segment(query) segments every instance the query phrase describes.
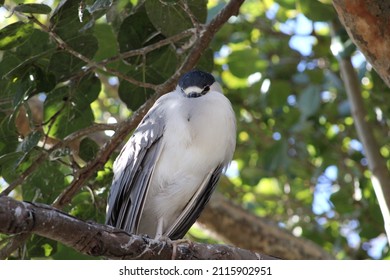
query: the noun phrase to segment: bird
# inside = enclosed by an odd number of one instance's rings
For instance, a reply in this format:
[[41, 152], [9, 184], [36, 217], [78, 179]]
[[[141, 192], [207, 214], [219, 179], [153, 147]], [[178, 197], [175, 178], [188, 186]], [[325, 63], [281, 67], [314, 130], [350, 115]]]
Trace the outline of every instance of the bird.
[[181, 239], [195, 222], [209, 200], [223, 171], [227, 169], [232, 159], [236, 144], [236, 118], [229, 99], [223, 94], [221, 86], [210, 73], [195, 69], [182, 75], [175, 89], [159, 98], [146, 114], [118, 155], [113, 165], [113, 178], [108, 197], [106, 216], [106, 224], [123, 230], [131, 234], [145, 235], [154, 239], [168, 238], [172, 240]]

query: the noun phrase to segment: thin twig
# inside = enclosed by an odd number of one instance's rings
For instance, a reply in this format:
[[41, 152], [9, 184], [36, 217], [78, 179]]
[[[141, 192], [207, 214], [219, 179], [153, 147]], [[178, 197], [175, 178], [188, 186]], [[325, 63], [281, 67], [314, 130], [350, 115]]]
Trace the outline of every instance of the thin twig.
[[32, 174], [47, 158], [49, 153], [43, 152], [39, 155], [39, 157], [35, 159], [31, 165], [16, 179], [9, 184], [0, 194], [0, 196], [7, 195], [18, 186], [24, 182], [26, 178]]
[[89, 135], [96, 132], [110, 130], [114, 131], [118, 128], [118, 124], [108, 124], [100, 123], [96, 123], [92, 125], [74, 132], [64, 138], [63, 142], [68, 143], [81, 138], [87, 135]]
[[48, 33], [57, 43], [60, 48], [72, 55], [87, 63], [90, 68], [94, 68], [118, 77], [140, 87], [155, 89], [156, 85], [149, 83], [139, 81], [124, 74], [114, 69], [106, 67], [88, 58], [80, 53], [76, 51], [72, 48], [60, 37], [56, 33], [51, 30], [45, 25], [43, 24], [33, 16], [29, 16], [29, 19], [40, 27], [44, 31]]
[[64, 140], [58, 142], [52, 147], [46, 151], [43, 151], [23, 173], [16, 179], [9, 184], [0, 194], [0, 196], [7, 195], [18, 186], [24, 182], [26, 178], [30, 176], [40, 165], [43, 162], [56, 150], [66, 147], [70, 143], [85, 136], [99, 131], [110, 130], [115, 130], [118, 124], [94, 124], [90, 126], [83, 129], [78, 130], [64, 138]]
[[182, 0], [178, 3], [187, 14], [189, 16], [192, 23], [196, 30], [199, 31], [200, 27], [199, 29], [200, 24], [196, 17], [195, 17], [193, 13], [189, 7], [187, 0]]
[[189, 29], [177, 34], [172, 36], [168, 38], [162, 40], [155, 43], [142, 48], [128, 51], [124, 52], [112, 57], [103, 60], [97, 63], [99, 65], [104, 66], [108, 64], [119, 60], [124, 59], [131, 57], [140, 55], [144, 55], [152, 51], [162, 47], [176, 42], [181, 40], [194, 34], [194, 30], [193, 29]]

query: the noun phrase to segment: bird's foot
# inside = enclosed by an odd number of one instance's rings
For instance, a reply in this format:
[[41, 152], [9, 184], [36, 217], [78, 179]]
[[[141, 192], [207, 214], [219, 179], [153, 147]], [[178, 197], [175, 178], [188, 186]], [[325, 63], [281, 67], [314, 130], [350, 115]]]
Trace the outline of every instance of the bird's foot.
[[179, 239], [175, 240], [170, 240], [170, 244], [172, 245], [172, 255], [171, 259], [173, 260], [176, 259], [177, 251], [177, 249], [180, 244], [188, 244], [188, 246], [192, 246], [193, 244], [194, 243], [190, 240], [186, 239]]
[[172, 241], [169, 237], [165, 236], [161, 236], [158, 238], [155, 239], [157, 240], [161, 243], [162, 243], [161, 249], [159, 250], [158, 254], [160, 254], [165, 247], [166, 245], [170, 245]]
[[160, 254], [165, 247], [166, 245], [171, 246], [172, 246], [172, 254], [171, 258], [172, 260], [176, 259], [178, 246], [185, 243], [189, 245], [190, 246], [192, 246], [192, 241], [185, 239], [171, 240], [169, 237], [165, 236], [161, 236], [157, 239], [153, 239], [156, 240], [158, 240], [162, 245], [160, 250], [159, 250], [158, 254]]

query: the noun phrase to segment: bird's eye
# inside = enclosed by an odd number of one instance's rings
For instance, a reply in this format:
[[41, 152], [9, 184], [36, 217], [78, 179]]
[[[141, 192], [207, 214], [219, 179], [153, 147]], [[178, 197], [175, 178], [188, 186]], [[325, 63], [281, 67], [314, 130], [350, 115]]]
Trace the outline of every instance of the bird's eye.
[[210, 86], [205, 86], [203, 89], [203, 93], [207, 93], [210, 89]]

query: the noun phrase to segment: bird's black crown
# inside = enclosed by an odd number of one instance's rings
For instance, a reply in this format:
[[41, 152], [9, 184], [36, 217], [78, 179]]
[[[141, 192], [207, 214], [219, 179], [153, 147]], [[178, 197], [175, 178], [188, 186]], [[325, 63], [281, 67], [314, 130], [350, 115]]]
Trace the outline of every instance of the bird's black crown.
[[208, 86], [210, 86], [215, 82], [215, 78], [209, 73], [198, 70], [192, 70], [181, 76], [181, 77], [179, 81], [179, 87], [183, 90], [184, 90], [189, 87], [193, 87], [194, 86], [202, 89]]

